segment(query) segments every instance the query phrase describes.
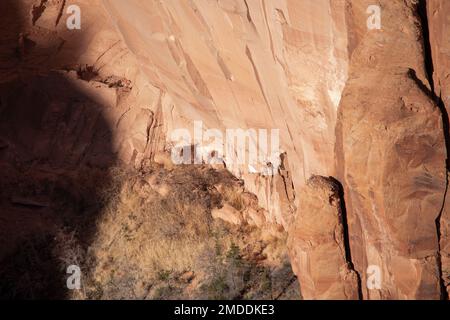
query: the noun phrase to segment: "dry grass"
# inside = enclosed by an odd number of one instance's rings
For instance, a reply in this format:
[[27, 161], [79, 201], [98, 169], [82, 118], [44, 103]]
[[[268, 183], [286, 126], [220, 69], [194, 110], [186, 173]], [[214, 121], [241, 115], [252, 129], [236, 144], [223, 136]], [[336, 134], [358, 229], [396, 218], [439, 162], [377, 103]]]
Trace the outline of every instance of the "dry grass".
[[[251, 237], [260, 237], [259, 230], [246, 226], [231, 226], [220, 220], [214, 220], [211, 215], [211, 210], [227, 202], [238, 210], [242, 210], [246, 207], [242, 195], [242, 184], [225, 172], [217, 172], [206, 167], [188, 166], [166, 170], [163, 166], [153, 165], [144, 174], [125, 179], [120, 188], [114, 187], [109, 195], [109, 204], [97, 222], [97, 236], [88, 254], [92, 257], [92, 287], [102, 287], [102, 298], [205, 298], [209, 299], [222, 298], [232, 299], [241, 298], [250, 277], [257, 278], [262, 274], [267, 275], [267, 270], [252, 274], [259, 264], [254, 258], [271, 245], [264, 244]], [[169, 194], [163, 196], [147, 186], [144, 181], [151, 181], [158, 186], [164, 185]], [[192, 273], [194, 280], [187, 282], [181, 279], [188, 273]], [[131, 288], [128, 297], [124, 288], [128, 284]], [[110, 289], [121, 285], [121, 291]], [[158, 177], [156, 181], [148, 177]], [[224, 187], [214, 188], [219, 185]]]
[[127, 179], [122, 183], [118, 181], [120, 188], [113, 184], [109, 194], [109, 203], [97, 223], [97, 235], [89, 253], [95, 266], [92, 277], [94, 283], [116, 283], [125, 273], [117, 270], [134, 270], [134, 277], [150, 282], [158, 280], [162, 273], [179, 274], [198, 269], [200, 257], [208, 252], [216, 252], [216, 235], [220, 233], [224, 244], [229, 241], [224, 238], [232, 236], [222, 228], [221, 223], [212, 219], [210, 209], [220, 204], [219, 194], [211, 195], [209, 183], [216, 178], [196, 171], [169, 172], [157, 165], [150, 175], [161, 177], [159, 183], [168, 185], [169, 193], [165, 198], [145, 185], [146, 175]]
[[133, 262], [153, 276], [161, 270], [171, 270], [175, 272], [180, 272], [193, 269], [198, 253], [213, 245], [210, 241], [210, 219], [204, 209], [199, 206], [186, 206], [182, 203], [160, 198], [156, 195], [144, 200], [126, 187], [120, 194], [120, 199], [117, 204], [109, 206], [102, 218], [98, 223], [98, 229], [97, 238], [93, 246], [94, 254], [97, 258], [107, 257], [105, 261], [123, 259], [123, 263]]
[[227, 202], [238, 211], [242, 211], [245, 207], [245, 203], [242, 194], [241, 190], [228, 186], [224, 188], [223, 197], [224, 195], [224, 200]]
[[144, 199], [134, 191], [130, 184], [126, 184], [117, 195], [118, 199], [112, 199], [101, 218], [97, 223], [97, 237], [92, 249], [97, 251], [93, 254], [99, 259], [110, 256], [104, 260], [108, 261], [112, 259], [123, 259], [125, 263], [132, 261], [153, 276], [161, 270], [172, 270], [177, 272], [192, 269], [198, 252], [207, 247], [211, 221], [204, 208], [198, 205], [187, 205], [174, 197], [163, 198], [156, 193], [149, 193]]
[[[55, 210], [50, 217], [51, 225], [46, 225], [46, 233], [38, 239], [28, 238], [21, 245], [18, 252], [11, 255], [17, 259], [0, 268], [0, 275], [12, 277], [5, 282], [10, 285], [3, 294], [7, 297], [18, 288], [22, 297], [62, 297], [74, 299], [218, 299], [270, 299], [278, 295], [271, 290], [279, 283], [282, 288], [288, 276], [274, 281], [271, 273], [286, 261], [286, 248], [284, 239], [268, 237], [263, 230], [245, 225], [235, 226], [212, 218], [211, 211], [227, 203], [242, 212], [248, 204], [244, 199], [242, 182], [225, 171], [220, 171], [204, 166], [165, 166], [152, 163], [138, 171], [113, 168], [107, 172], [87, 171], [57, 179], [58, 183], [50, 183]], [[65, 287], [65, 267], [73, 264], [80, 265], [82, 272], [82, 290], [68, 292]], [[44, 186], [48, 177], [36, 179], [36, 186]], [[29, 189], [33, 191], [38, 187], [33, 185]], [[3, 293], [0, 287], [0, 298]]]

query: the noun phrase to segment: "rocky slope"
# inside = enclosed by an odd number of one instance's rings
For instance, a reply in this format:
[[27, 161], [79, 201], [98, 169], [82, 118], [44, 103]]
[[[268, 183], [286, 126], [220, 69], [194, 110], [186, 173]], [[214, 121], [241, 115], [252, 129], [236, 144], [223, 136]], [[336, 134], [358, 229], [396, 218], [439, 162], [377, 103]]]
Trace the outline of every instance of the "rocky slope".
[[[380, 10], [380, 29], [368, 29], [372, 0], [188, 0], [184, 1], [98, 0], [2, 0], [0, 10], [6, 13], [0, 24], [0, 164], [2, 168], [0, 255], [4, 273], [13, 268], [5, 259], [27, 261], [27, 257], [12, 258], [21, 244], [38, 235], [74, 235], [82, 252], [91, 247], [98, 264], [88, 263], [90, 276], [101, 285], [105, 279], [122, 283], [125, 279], [109, 274], [108, 259], [127, 246], [128, 231], [119, 236], [120, 247], [108, 248], [114, 223], [104, 217], [111, 207], [107, 202], [97, 201], [115, 180], [114, 168], [127, 168], [125, 181], [132, 182], [136, 174], [145, 176], [135, 191], [145, 200], [148, 187], [164, 198], [176, 181], [161, 189], [158, 178], [145, 177], [149, 161], [165, 166], [164, 176], [180, 179], [199, 166], [194, 164], [179, 173], [166, 156], [175, 145], [170, 136], [177, 129], [185, 129], [193, 134], [195, 122], [202, 121], [202, 132], [212, 128], [224, 133], [228, 128], [279, 130], [280, 150], [255, 169], [280, 162], [275, 174], [257, 174], [252, 166], [232, 162], [237, 153], [234, 148], [214, 170], [226, 169], [244, 182], [245, 192], [253, 198], [236, 211], [230, 203], [202, 208], [203, 213], [245, 230], [248, 225], [279, 240], [287, 237], [292, 266], [306, 299], [436, 299], [448, 297], [450, 266], [450, 229], [447, 184], [449, 133], [450, 4], [445, 0], [376, 0]], [[69, 29], [65, 23], [72, 16], [71, 4], [81, 8], [81, 29]], [[139, 268], [139, 250], [133, 252], [130, 264], [117, 262], [117, 266]], [[176, 282], [182, 271], [169, 277], [172, 284], [185, 293], [186, 286]], [[379, 274], [379, 285], [369, 286], [374, 268]], [[212, 179], [207, 187], [220, 192], [220, 181]], [[124, 212], [120, 219], [126, 224], [137, 223]], [[123, 293], [107, 291], [102, 298], [118, 297]], [[145, 231], [149, 220], [137, 217]], [[60, 249], [57, 244], [47, 255], [54, 256]], [[154, 241], [140, 234], [139, 242]], [[270, 265], [272, 273], [281, 266]]]

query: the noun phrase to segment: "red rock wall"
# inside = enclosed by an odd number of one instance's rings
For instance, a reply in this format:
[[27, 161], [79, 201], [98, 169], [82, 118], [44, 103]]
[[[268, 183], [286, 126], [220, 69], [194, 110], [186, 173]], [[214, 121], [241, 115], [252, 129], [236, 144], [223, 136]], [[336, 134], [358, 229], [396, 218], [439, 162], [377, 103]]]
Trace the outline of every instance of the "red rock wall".
[[300, 191], [302, 197], [296, 218], [289, 229], [288, 245], [293, 271], [297, 274], [301, 287], [301, 291], [303, 299], [358, 299], [360, 292], [358, 274], [353, 270], [349, 260], [345, 235], [345, 218], [344, 205], [339, 184], [335, 180], [314, 175]]
[[[371, 30], [360, 36], [351, 59], [349, 76], [339, 108], [336, 153], [339, 180], [344, 184], [347, 209], [350, 249], [355, 268], [361, 277], [363, 295], [364, 299], [437, 299], [441, 298], [438, 229], [436, 222], [440, 215], [446, 191], [446, 149], [443, 131], [442, 114], [430, 90], [425, 71], [425, 56], [420, 18], [413, 1], [381, 1], [383, 18], [381, 30]], [[381, 287], [372, 289], [365, 285], [368, 279], [367, 269], [373, 265], [381, 271]]]
[[[443, 0], [428, 0], [427, 7], [429, 31], [429, 37], [433, 70], [434, 90], [436, 96], [440, 98], [441, 108], [445, 108], [446, 114], [444, 121], [447, 125], [447, 140], [450, 133], [448, 127], [448, 115], [450, 108], [450, 2]], [[440, 254], [442, 266], [442, 274], [443, 284], [446, 288], [447, 292], [447, 297], [450, 293], [450, 209], [449, 196], [447, 192], [447, 197], [444, 209], [439, 219], [440, 233]], [[449, 169], [448, 154], [447, 155], [447, 170]]]
[[[99, 166], [113, 159], [119, 163], [135, 166], [170, 145], [167, 136], [176, 128], [192, 128], [194, 121], [201, 120], [206, 128], [280, 129], [282, 162], [278, 176], [266, 176], [250, 173], [245, 166], [228, 168], [245, 181], [246, 188], [258, 196], [259, 205], [265, 208], [265, 218], [288, 231], [293, 266], [304, 289], [304, 298], [357, 298], [360, 290], [364, 299], [439, 299], [449, 287], [450, 265], [450, 230], [447, 185], [448, 109], [450, 105], [450, 5], [448, 0], [404, 1], [380, 0], [381, 30], [368, 30], [368, 9], [373, 0], [227, 0], [214, 1], [68, 0], [1, 0], [0, 7], [6, 18], [0, 20], [0, 114], [5, 115], [0, 126], [0, 156], [4, 163], [52, 161], [52, 166], [65, 170], [80, 163]], [[326, 202], [326, 196], [333, 194], [333, 186], [307, 184], [310, 176], [335, 176], [344, 187], [344, 198], [331, 195], [334, 204]], [[83, 25], [80, 30], [67, 30], [67, 7], [72, 4], [80, 5]], [[380, 286], [366, 286], [373, 268], [380, 271]], [[341, 216], [337, 202], [346, 203], [346, 216]], [[332, 230], [336, 231], [337, 243], [330, 241]], [[355, 287], [355, 273], [360, 282]]]

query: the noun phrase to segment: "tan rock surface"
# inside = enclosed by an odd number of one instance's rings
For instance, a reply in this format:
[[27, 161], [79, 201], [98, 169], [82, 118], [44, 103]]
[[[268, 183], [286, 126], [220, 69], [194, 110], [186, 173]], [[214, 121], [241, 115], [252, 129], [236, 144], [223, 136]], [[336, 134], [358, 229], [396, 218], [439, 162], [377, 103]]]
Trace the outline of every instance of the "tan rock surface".
[[[157, 112], [158, 92], [146, 84], [135, 58], [130, 52], [116, 30], [101, 2], [84, 0], [76, 1], [5, 0], [0, 3], [2, 13], [7, 13], [1, 22], [0, 65], [0, 88], [3, 92], [11, 91], [11, 85], [7, 82], [16, 83], [17, 88], [38, 74], [46, 82], [67, 82], [53, 92], [53, 96], [64, 95], [64, 91], [77, 90], [80, 95], [86, 95], [98, 104], [106, 126], [114, 129], [113, 137], [105, 137], [103, 143], [111, 145], [111, 152], [118, 156], [119, 160], [127, 164], [139, 165], [145, 153], [148, 156], [153, 153], [161, 140], [159, 136], [160, 132], [154, 132], [158, 122], [159, 113]], [[70, 15], [66, 10], [72, 5], [79, 6], [81, 14], [81, 29], [69, 30], [65, 24]], [[78, 123], [78, 132], [87, 135], [94, 133], [88, 123], [84, 124]], [[33, 101], [27, 101], [23, 98], [18, 104], [23, 104], [14, 111], [29, 109]], [[25, 125], [17, 121], [7, 123], [9, 133], [19, 130], [13, 127]], [[23, 143], [23, 141], [8, 140], [11, 145]], [[37, 107], [34, 116], [38, 117], [37, 112], [47, 112]], [[72, 122], [78, 121], [74, 118], [65, 120]], [[40, 91], [38, 82], [34, 89]], [[12, 116], [11, 110], [7, 110], [8, 115]], [[29, 140], [34, 140], [23, 136], [25, 132], [20, 135]]]
[[335, 180], [314, 175], [301, 190], [300, 204], [296, 218], [289, 230], [288, 246], [293, 270], [298, 276], [303, 299], [359, 299], [358, 275], [352, 269], [347, 257], [344, 230], [345, 221], [339, 185]]
[[238, 225], [242, 224], [242, 218], [241, 213], [230, 205], [229, 204], [225, 204], [222, 208], [218, 208], [214, 209], [211, 213], [213, 218], [218, 219], [220, 219], [231, 224]]
[[429, 0], [427, 3], [427, 7], [429, 31], [429, 35], [432, 54], [433, 69], [434, 73], [433, 75], [435, 90], [436, 94], [441, 97], [448, 110], [450, 107], [450, 18], [449, 14], [450, 10], [450, 2], [443, 0]]
[[[418, 18], [412, 1], [400, 2], [382, 1], [384, 18], [395, 14], [395, 19], [383, 19], [382, 31], [373, 30], [362, 35], [353, 53], [349, 77], [339, 109], [336, 154], [338, 165], [338, 176], [345, 188], [350, 246], [354, 266], [361, 276], [363, 294], [365, 299], [437, 299], [441, 296], [440, 287], [438, 233], [436, 221], [440, 214], [446, 189], [445, 148], [441, 111], [429, 95], [424, 70], [424, 54], [421, 42]], [[370, 289], [364, 285], [367, 281], [366, 269], [370, 266], [377, 266], [381, 272], [381, 288]]]
[[[334, 170], [333, 155], [336, 110], [346, 78], [348, 55], [345, 16], [345, 1], [340, 0], [300, 1], [295, 0], [279, 1], [170, 1], [104, 0], [105, 5], [130, 49], [140, 62], [149, 82], [160, 90], [165, 124], [168, 132], [176, 128], [192, 129], [192, 121], [202, 120], [205, 128], [280, 129], [281, 150], [288, 153], [290, 165], [286, 170], [290, 172], [294, 186], [299, 187], [313, 174], [332, 174]], [[279, 178], [265, 178], [248, 172], [248, 168], [244, 166], [228, 167], [231, 171], [245, 180], [247, 188], [258, 196], [261, 205], [269, 210], [269, 220], [286, 226], [292, 214], [279, 208], [283, 205], [288, 206], [293, 199], [286, 199], [285, 194], [289, 192]]]
[[[435, 94], [441, 98], [441, 102], [447, 111], [447, 125], [448, 123], [448, 113], [450, 109], [450, 14], [450, 2], [443, 0], [431, 0], [427, 2], [427, 9], [428, 17], [431, 53], [432, 54], [434, 87]], [[450, 206], [448, 192], [444, 210], [440, 218], [440, 252], [442, 267], [442, 278], [447, 291], [447, 296], [450, 295]], [[447, 170], [449, 169], [447, 159]]]
[[[84, 176], [87, 169], [107, 168], [116, 164], [142, 169], [147, 161], [154, 160], [169, 170], [176, 168], [168, 157], [172, 144], [169, 138], [174, 129], [185, 128], [192, 132], [194, 121], [202, 121], [204, 130], [213, 128], [223, 131], [228, 128], [280, 130], [280, 166], [275, 175], [256, 174], [246, 165], [219, 164], [244, 181], [247, 192], [254, 194], [233, 222], [268, 227], [276, 235], [289, 232], [292, 262], [307, 298], [358, 298], [356, 275], [360, 276], [363, 299], [437, 299], [442, 296], [441, 285], [449, 287], [450, 263], [450, 203], [444, 200], [447, 191], [446, 144], [448, 125], [444, 110], [450, 106], [450, 21], [448, 0], [404, 1], [379, 0], [381, 11], [381, 30], [367, 30], [368, 7], [374, 4], [372, 0], [200, 0], [188, 1], [166, 0], [1, 0], [0, 10], [4, 15], [0, 22], [0, 163], [4, 175], [7, 213], [0, 213], [1, 225], [14, 226], [18, 220], [23, 225], [21, 234], [0, 233], [0, 253], [10, 253], [20, 237], [45, 230], [51, 215], [33, 221], [27, 207], [38, 207], [47, 213], [53, 210], [51, 196], [36, 186], [49, 179], [55, 187], [69, 188], [63, 173]], [[340, 201], [331, 182], [315, 178], [306, 183], [314, 175], [337, 177], [344, 187], [348, 227], [341, 224]], [[81, 8], [81, 30], [69, 30], [66, 26], [67, 8], [74, 3]], [[8, 181], [26, 180], [32, 185], [30, 194], [8, 196], [13, 190]], [[369, 290], [367, 268], [375, 266], [381, 271], [381, 288]], [[168, 195], [164, 185], [141, 180], [140, 191]], [[332, 227], [335, 232], [336, 242], [330, 241]], [[328, 194], [336, 201], [331, 204], [325, 201]], [[77, 180], [76, 189], [85, 185]]]

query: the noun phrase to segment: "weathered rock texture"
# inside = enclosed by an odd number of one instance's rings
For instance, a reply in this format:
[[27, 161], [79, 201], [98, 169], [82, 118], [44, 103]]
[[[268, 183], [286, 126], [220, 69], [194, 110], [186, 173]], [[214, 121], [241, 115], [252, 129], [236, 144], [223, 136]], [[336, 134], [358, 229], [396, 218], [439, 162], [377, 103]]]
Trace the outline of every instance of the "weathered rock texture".
[[[137, 155], [147, 154], [153, 145], [157, 144], [159, 140], [152, 129], [156, 124], [157, 115], [153, 111], [158, 98], [152, 90], [148, 88], [136, 60], [121, 39], [110, 20], [107, 12], [100, 1], [64, 1], [60, 0], [46, 1], [25, 0], [21, 1], [5, 0], [0, 4], [2, 12], [7, 13], [2, 21], [0, 50], [1, 58], [0, 82], [3, 92], [13, 91], [8, 86], [8, 82], [16, 81], [16, 94], [32, 91], [25, 86], [32, 87], [29, 79], [39, 75], [43, 83], [50, 82], [66, 82], [57, 89], [49, 90], [52, 96], [65, 95], [68, 88], [79, 91], [79, 95], [85, 95], [102, 107], [99, 110], [106, 125], [114, 130], [114, 136], [93, 135], [96, 130], [91, 123], [80, 120], [76, 115], [81, 109], [74, 106], [73, 115], [65, 114], [65, 122], [76, 123], [78, 132], [71, 132], [73, 140], [85, 139], [92, 134], [92, 141], [86, 141], [73, 152], [80, 152], [83, 156], [90, 157], [91, 152], [78, 149], [88, 148], [90, 144], [111, 144], [111, 153], [124, 163], [133, 164]], [[36, 123], [34, 128], [39, 128], [42, 134], [45, 130], [55, 130], [54, 126], [46, 123], [49, 119], [42, 114], [47, 112], [48, 102], [38, 102], [46, 97], [44, 93], [42, 99], [38, 98], [34, 103], [39, 104], [30, 115]], [[28, 93], [29, 100], [25, 97], [15, 103], [19, 108], [5, 103], [2, 106], [7, 117], [19, 116], [21, 109], [28, 109], [33, 102], [33, 97]], [[71, 16], [66, 11], [71, 4], [79, 5], [81, 12], [81, 30], [69, 30], [66, 25], [66, 20]], [[34, 143], [40, 140], [31, 134], [26, 137], [26, 130], [22, 130], [20, 141], [2, 135], [1, 139], [12, 148], [18, 144]], [[5, 131], [9, 136], [18, 129], [13, 127], [24, 126], [19, 119], [15, 121], [9, 120], [1, 123], [8, 127]], [[55, 121], [59, 121], [63, 115], [54, 114]], [[34, 86], [35, 91], [39, 91], [39, 79]], [[91, 149], [93, 153], [102, 153], [106, 157], [103, 151]], [[71, 148], [68, 143], [66, 152], [61, 153], [67, 155]], [[50, 136], [55, 135], [47, 132]]]
[[292, 265], [301, 285], [302, 296], [306, 299], [359, 299], [358, 275], [352, 270], [346, 250], [345, 219], [340, 187], [335, 180], [314, 175], [300, 191], [301, 198], [297, 216], [289, 230], [288, 246]]
[[[449, 201], [444, 201], [447, 189], [447, 167], [450, 49], [450, 5], [447, 0], [416, 1], [368, 0], [166, 0], [1, 0], [0, 10], [4, 15], [0, 21], [0, 164], [9, 175], [34, 177], [42, 171], [58, 177], [61, 172], [85, 173], [84, 168], [105, 168], [119, 164], [140, 168], [144, 160], [161, 158], [172, 146], [169, 138], [173, 129], [184, 128], [192, 131], [194, 121], [203, 121], [203, 130], [215, 128], [223, 132], [228, 128], [280, 130], [281, 165], [276, 175], [268, 176], [252, 173], [247, 166], [226, 166], [232, 173], [245, 181], [246, 189], [256, 195], [260, 209], [257, 214], [245, 213], [256, 225], [265, 220], [277, 229], [292, 230], [290, 243], [294, 266], [308, 298], [356, 298], [359, 289], [364, 299], [389, 299], [440, 298], [449, 286], [450, 264]], [[323, 195], [334, 193], [332, 185], [305, 184], [314, 175], [337, 177], [344, 187], [347, 222], [339, 217], [339, 205], [323, 203]], [[15, 208], [0, 212], [1, 224], [13, 226], [18, 221], [22, 222], [24, 233], [33, 233], [41, 221], [29, 219], [28, 210]], [[315, 248], [305, 247], [307, 242], [320, 243], [323, 220], [313, 218], [324, 215], [338, 231], [336, 244]], [[66, 28], [67, 8], [73, 3], [81, 8], [81, 31]], [[368, 6], [379, 3], [381, 10], [381, 30], [367, 30]], [[378, 266], [382, 272], [381, 289], [369, 290], [366, 285], [368, 266]], [[46, 202], [32, 198], [15, 197], [4, 205], [47, 208]], [[13, 250], [16, 235], [2, 233], [0, 253]], [[355, 271], [361, 280], [360, 288], [354, 287]], [[318, 255], [322, 250], [332, 252], [332, 258]], [[308, 221], [308, 229], [298, 221]], [[330, 278], [331, 270], [340, 270]]]
[[[445, 108], [446, 113], [444, 119], [447, 140], [450, 133], [448, 126], [448, 114], [450, 110], [450, 13], [450, 2], [443, 0], [431, 0], [427, 2], [430, 47], [433, 61], [429, 61], [432, 68], [433, 74], [434, 91], [441, 104], [441, 108]], [[446, 288], [447, 292], [447, 297], [450, 293], [450, 208], [448, 192], [444, 209], [440, 217], [439, 223], [440, 229], [440, 251], [442, 267], [442, 274], [443, 284]], [[449, 168], [448, 157], [447, 153], [447, 171]], [[448, 153], [448, 143], [447, 145], [447, 151]]]
[[[383, 10], [382, 30], [365, 32], [356, 28], [356, 44], [351, 59], [349, 76], [339, 108], [336, 151], [338, 175], [345, 187], [350, 248], [355, 268], [361, 276], [363, 296], [367, 299], [439, 299], [441, 295], [438, 227], [436, 222], [441, 212], [446, 190], [446, 149], [443, 128], [442, 113], [433, 97], [426, 77], [423, 40], [417, 9], [413, 1], [381, 1]], [[381, 287], [370, 290], [364, 285], [367, 280], [366, 270], [371, 264], [381, 269]], [[358, 16], [371, 1], [358, 1], [361, 7], [353, 6], [353, 14]]]
[[[149, 104], [156, 99], [147, 91], [136, 60], [121, 40], [100, 1], [30, 0], [1, 0], [0, 5], [1, 18], [0, 25], [0, 258], [3, 275], [0, 287], [0, 297], [20, 296], [20, 290], [31, 291], [31, 297], [63, 298], [62, 274], [66, 267], [61, 267], [60, 256], [56, 255], [64, 241], [59, 241], [58, 230], [74, 235], [87, 246], [95, 236], [95, 222], [102, 208], [102, 193], [112, 180], [107, 169], [120, 163], [130, 163], [136, 150], [145, 152], [154, 123]], [[81, 30], [70, 30], [66, 27], [67, 9], [72, 3], [81, 7]], [[40, 254], [31, 259], [25, 252], [30, 246]], [[19, 274], [29, 271], [32, 276], [26, 280]], [[9, 262], [17, 264], [18, 268], [8, 269]], [[33, 282], [34, 286], [31, 290], [28, 282]], [[151, 142], [158, 143], [155, 135]], [[6, 281], [14, 284], [11, 289]]]
[[450, 10], [450, 2], [443, 0], [428, 0], [426, 5], [428, 20], [429, 38], [432, 56], [432, 67], [434, 72], [433, 76], [434, 84], [434, 88], [437, 95], [441, 97], [444, 103], [448, 108], [450, 104], [450, 18], [449, 14]]
[[[104, 0], [105, 4], [127, 44], [140, 62], [149, 82], [160, 91], [160, 106], [168, 133], [175, 128], [193, 129], [193, 121], [202, 120], [205, 128], [280, 129], [281, 148], [289, 160], [290, 168], [285, 168], [295, 187], [300, 187], [313, 174], [331, 174], [333, 170], [334, 127], [337, 107], [346, 78], [348, 55], [345, 16], [345, 1], [340, 0], [302, 1], [238, 1], [234, 0], [208, 1], [176, 1]], [[288, 209], [293, 201], [292, 183], [285, 184], [286, 174], [268, 178], [249, 173], [247, 166], [227, 166], [233, 173], [245, 179], [248, 189], [257, 194], [261, 205], [268, 209], [270, 221], [287, 226], [292, 214]]]

